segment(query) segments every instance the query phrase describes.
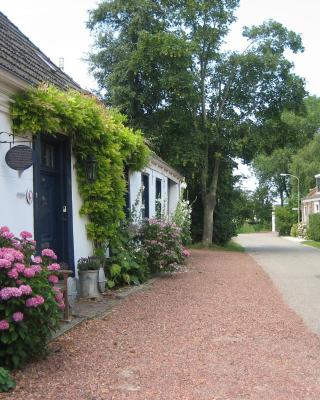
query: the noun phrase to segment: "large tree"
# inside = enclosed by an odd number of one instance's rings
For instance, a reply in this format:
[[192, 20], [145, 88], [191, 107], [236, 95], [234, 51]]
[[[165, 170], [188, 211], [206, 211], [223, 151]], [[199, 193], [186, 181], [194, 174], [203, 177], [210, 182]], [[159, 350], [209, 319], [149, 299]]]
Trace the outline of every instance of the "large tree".
[[285, 50], [302, 51], [301, 37], [272, 20], [260, 26], [245, 28], [243, 33], [248, 41], [248, 48], [242, 52], [222, 52], [221, 47], [225, 36], [234, 19], [234, 12], [239, 4], [237, 0], [110, 0], [102, 2], [91, 14], [88, 25], [94, 32], [96, 39], [95, 49], [90, 58], [91, 66], [106, 102], [119, 108], [128, 115], [128, 122], [131, 126], [142, 128], [160, 155], [177, 166], [183, 167], [187, 176], [200, 182], [203, 218], [202, 241], [208, 243], [212, 242], [213, 232], [213, 220], [222, 162], [237, 156], [248, 160], [258, 151], [266, 147], [283, 146], [283, 141], [276, 132], [269, 133], [265, 126], [280, 119], [284, 109], [297, 111], [305, 94], [303, 80], [292, 73], [292, 65], [284, 56]]
[[302, 196], [306, 195], [310, 189], [315, 187], [315, 175], [320, 174], [320, 135], [318, 132], [312, 140], [294, 155], [292, 161], [290, 165], [289, 172], [299, 177], [300, 181], [300, 191]]
[[304, 112], [298, 114], [287, 110], [282, 113], [280, 121], [271, 128], [269, 132], [278, 130], [279, 136], [283, 142], [282, 148], [277, 148], [270, 153], [266, 151], [255, 158], [253, 162], [253, 166], [255, 173], [260, 185], [269, 189], [268, 197], [271, 194], [274, 199], [279, 198], [282, 206], [285, 199], [291, 195], [291, 187], [289, 180], [279, 174], [292, 172], [301, 179], [301, 189], [305, 192], [305, 188], [309, 186], [313, 178], [309, 171], [314, 171], [319, 163], [314, 156], [310, 156], [310, 160], [303, 161], [304, 155], [311, 154], [317, 148], [316, 141], [308, 147], [307, 145], [319, 131], [320, 127], [320, 98], [313, 96], [308, 96], [304, 101]]
[[265, 195], [274, 199], [280, 198], [281, 207], [284, 203], [284, 200], [290, 196], [290, 187], [287, 180], [279, 174], [284, 173], [288, 173], [289, 167], [294, 153], [292, 149], [288, 148], [281, 148], [273, 151], [270, 155], [260, 154], [254, 159], [253, 166], [254, 171], [259, 184], [259, 189], [264, 188]]

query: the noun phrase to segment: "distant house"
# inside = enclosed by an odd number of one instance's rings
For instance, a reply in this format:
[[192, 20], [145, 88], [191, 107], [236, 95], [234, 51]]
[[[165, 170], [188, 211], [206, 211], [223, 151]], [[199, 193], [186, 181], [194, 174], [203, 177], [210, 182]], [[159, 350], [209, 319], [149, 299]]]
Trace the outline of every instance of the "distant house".
[[320, 211], [320, 174], [316, 175], [315, 174], [316, 183], [316, 187], [310, 190], [307, 196], [303, 199], [302, 200], [302, 222], [306, 224], [308, 223], [310, 214], [319, 213]]
[[[39, 250], [50, 247], [58, 254], [60, 262], [64, 262], [77, 274], [75, 266], [79, 258], [92, 255], [94, 244], [87, 238], [86, 229], [87, 218], [79, 215], [82, 202], [79, 192], [74, 165], [75, 161], [72, 152], [72, 145], [68, 137], [59, 134], [53, 138], [42, 134], [35, 137], [26, 134], [22, 137], [12, 135], [9, 107], [12, 95], [31, 86], [36, 86], [44, 82], [48, 82], [63, 90], [70, 88], [80, 91], [84, 91], [77, 83], [57, 66], [38, 48], [4, 15], [0, 11], [0, 186], [1, 190], [0, 203], [0, 225], [6, 225], [17, 234], [23, 230], [32, 231], [36, 240]], [[142, 217], [155, 217], [157, 208], [164, 214], [173, 214], [180, 195], [181, 175], [154, 154], [148, 167], [142, 172], [127, 172], [130, 190], [127, 197], [127, 205], [131, 208], [134, 204], [138, 204], [138, 214]], [[30, 167], [21, 173], [9, 167], [6, 159], [9, 149], [20, 143], [33, 149], [34, 161]]]

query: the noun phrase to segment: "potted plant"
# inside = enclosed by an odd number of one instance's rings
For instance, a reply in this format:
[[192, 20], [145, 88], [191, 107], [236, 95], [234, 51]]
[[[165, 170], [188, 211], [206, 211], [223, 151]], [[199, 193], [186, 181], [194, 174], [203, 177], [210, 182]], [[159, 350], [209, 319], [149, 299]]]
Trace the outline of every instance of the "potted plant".
[[99, 258], [93, 257], [88, 257], [84, 258], [80, 258], [78, 261], [79, 283], [80, 285], [80, 297], [87, 298], [96, 298], [101, 296], [98, 289], [98, 278], [100, 266], [100, 262]]

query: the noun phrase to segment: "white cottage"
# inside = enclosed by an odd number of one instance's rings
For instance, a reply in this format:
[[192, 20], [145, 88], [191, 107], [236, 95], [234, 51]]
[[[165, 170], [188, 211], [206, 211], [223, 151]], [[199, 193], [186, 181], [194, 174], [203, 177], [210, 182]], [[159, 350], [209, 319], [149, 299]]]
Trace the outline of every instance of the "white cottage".
[[181, 185], [183, 181], [183, 177], [176, 170], [171, 167], [157, 155], [153, 154], [149, 164], [143, 171], [135, 172], [129, 174], [129, 188], [128, 199], [131, 209], [138, 208], [137, 218], [155, 218], [160, 214], [165, 216], [169, 216], [173, 214], [176, 208], [181, 192]]
[[[23, 230], [33, 231], [39, 250], [48, 247], [53, 248], [59, 257], [59, 261], [68, 264], [76, 276], [77, 272], [75, 266], [79, 258], [92, 255], [94, 245], [87, 239], [86, 228], [87, 219], [78, 215], [82, 202], [79, 195], [71, 143], [66, 136], [49, 137], [44, 134], [36, 137], [19, 137], [12, 134], [9, 110], [12, 95], [32, 85], [36, 86], [44, 82], [48, 82], [63, 90], [69, 88], [82, 91], [82, 88], [60, 69], [44, 54], [13, 24], [0, 11], [0, 187], [1, 191], [0, 202], [0, 225], [6, 225], [16, 234]], [[161, 204], [163, 214], [173, 214], [179, 198], [182, 176], [154, 154], [149, 165], [143, 172], [128, 173], [129, 191], [127, 198], [127, 206], [131, 208], [135, 202], [138, 206], [138, 214], [144, 217], [155, 217], [157, 204]], [[17, 146], [28, 146], [32, 149], [33, 157], [29, 167], [21, 172], [14, 169], [17, 163], [22, 163], [22, 153]], [[25, 156], [29, 152], [24, 148]]]
[[319, 213], [320, 211], [320, 174], [316, 174], [318, 175], [315, 175], [316, 183], [316, 187], [310, 190], [308, 194], [305, 198], [302, 199], [302, 222], [306, 224], [308, 223], [310, 214]]

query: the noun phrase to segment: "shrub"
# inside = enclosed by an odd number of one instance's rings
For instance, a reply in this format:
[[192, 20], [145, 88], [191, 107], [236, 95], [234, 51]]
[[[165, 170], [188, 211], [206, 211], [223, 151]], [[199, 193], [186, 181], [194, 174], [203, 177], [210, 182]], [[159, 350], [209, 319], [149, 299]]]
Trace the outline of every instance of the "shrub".
[[278, 232], [280, 236], [290, 235], [291, 226], [292, 226], [296, 219], [298, 215], [294, 212], [288, 207], [276, 207], [275, 213], [276, 221], [276, 229]]
[[232, 210], [232, 205], [229, 206], [229, 201], [225, 199], [225, 201], [218, 203], [216, 208], [214, 212], [213, 237], [213, 242], [219, 245], [226, 245], [233, 237], [237, 235], [237, 228], [235, 220], [235, 212], [233, 208]]
[[245, 222], [239, 229], [238, 227], [237, 234], [250, 233], [255, 233], [255, 229], [252, 224], [250, 224], [247, 222]]
[[293, 224], [290, 231], [290, 236], [295, 237], [299, 236], [298, 235], [298, 224]]
[[4, 368], [0, 367], [0, 392], [7, 392], [10, 390], [15, 388], [16, 384], [14, 380], [11, 376], [8, 370]]
[[139, 284], [145, 281], [148, 276], [148, 269], [146, 263], [146, 259], [138, 237], [138, 230], [137, 225], [133, 224], [132, 218], [122, 222], [119, 228], [118, 233], [113, 239], [110, 244], [111, 257], [106, 262], [106, 269], [107, 283], [109, 288], [113, 288], [118, 286], [134, 284]]
[[170, 271], [178, 269], [183, 261], [185, 256], [188, 256], [188, 252], [183, 247], [181, 239], [181, 230], [172, 222], [154, 219], [144, 220], [141, 225], [140, 229], [139, 238], [146, 258], [147, 264], [152, 274], [162, 271]]
[[180, 199], [178, 203], [174, 214], [172, 218], [172, 220], [175, 225], [180, 228], [180, 233], [181, 239], [183, 244], [186, 245], [191, 243], [191, 216], [192, 208], [188, 200], [186, 200]]
[[266, 223], [263, 224], [259, 223], [250, 223], [246, 222], [237, 230], [237, 234], [245, 233], [249, 233], [262, 232], [271, 231], [271, 225], [269, 225]]
[[296, 237], [306, 238], [307, 236], [307, 225], [303, 223], [298, 223], [300, 224], [293, 224], [291, 229], [290, 234], [291, 236]]
[[309, 223], [307, 231], [307, 235], [309, 239], [316, 241], [320, 241], [320, 214], [316, 213], [318, 214], [311, 214], [309, 218]]
[[97, 270], [99, 269], [101, 265], [101, 261], [99, 258], [95, 257], [88, 257], [84, 258], [81, 258], [79, 259], [77, 264], [79, 272], [80, 271]]
[[299, 237], [306, 238], [307, 236], [307, 225], [303, 223], [299, 223], [297, 228], [297, 232]]
[[47, 341], [53, 331], [58, 327], [60, 317], [59, 308], [64, 308], [63, 297], [59, 289], [53, 286], [58, 281], [57, 272], [61, 266], [55, 262], [57, 257], [51, 249], [44, 249], [40, 257], [35, 255], [35, 244], [30, 233], [25, 231], [20, 233], [20, 238], [14, 237], [7, 227], [1, 227], [0, 232], [0, 361], [0, 366], [12, 368], [21, 367], [29, 358], [45, 354]]

